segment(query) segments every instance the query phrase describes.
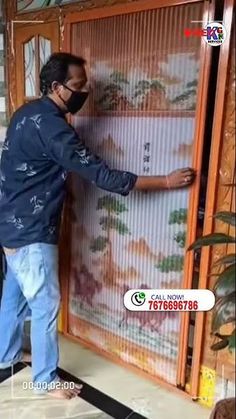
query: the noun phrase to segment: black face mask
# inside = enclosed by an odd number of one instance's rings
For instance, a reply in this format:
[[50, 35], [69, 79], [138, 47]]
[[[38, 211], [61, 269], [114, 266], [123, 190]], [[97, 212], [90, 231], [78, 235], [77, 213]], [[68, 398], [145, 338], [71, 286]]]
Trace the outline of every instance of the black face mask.
[[74, 114], [75, 114], [82, 108], [88, 97], [89, 93], [89, 92], [78, 91], [74, 91], [65, 85], [63, 85], [65, 88], [72, 92], [72, 93], [69, 99], [66, 101], [60, 97], [61, 99], [64, 103], [69, 113]]

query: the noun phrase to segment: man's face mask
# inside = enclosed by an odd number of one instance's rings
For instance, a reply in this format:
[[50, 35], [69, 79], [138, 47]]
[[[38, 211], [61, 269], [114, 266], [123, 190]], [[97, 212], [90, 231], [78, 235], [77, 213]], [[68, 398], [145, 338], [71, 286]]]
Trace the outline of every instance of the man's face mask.
[[62, 86], [64, 87], [70, 91], [72, 93], [69, 99], [66, 101], [61, 97], [60, 96], [61, 99], [64, 103], [69, 113], [74, 114], [75, 114], [82, 108], [88, 97], [89, 93], [90, 92], [84, 91], [75, 91], [69, 88], [68, 86], [64, 85]]

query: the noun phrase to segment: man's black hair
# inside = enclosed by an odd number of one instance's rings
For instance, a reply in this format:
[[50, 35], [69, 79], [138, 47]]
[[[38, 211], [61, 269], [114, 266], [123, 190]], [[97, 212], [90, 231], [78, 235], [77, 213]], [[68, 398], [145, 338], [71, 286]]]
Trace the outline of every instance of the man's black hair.
[[82, 67], [87, 63], [82, 57], [78, 57], [69, 53], [60, 52], [62, 53], [55, 53], [51, 55], [46, 63], [42, 68], [40, 74], [40, 89], [43, 95], [47, 95], [51, 90], [52, 82], [56, 81], [62, 84], [67, 82], [69, 79], [69, 73], [68, 75], [69, 66], [76, 65]]

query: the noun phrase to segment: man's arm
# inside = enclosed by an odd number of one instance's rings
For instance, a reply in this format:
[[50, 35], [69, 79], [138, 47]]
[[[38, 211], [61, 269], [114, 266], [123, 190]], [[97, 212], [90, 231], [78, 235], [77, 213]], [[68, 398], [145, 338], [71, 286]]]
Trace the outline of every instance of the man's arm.
[[137, 180], [135, 186], [135, 190], [158, 190], [175, 189], [182, 188], [188, 186], [193, 182], [195, 174], [193, 170], [189, 168], [185, 168], [174, 171], [166, 176], [140, 176]]
[[132, 173], [125, 171], [110, 169], [104, 160], [90, 152], [84, 145], [78, 137], [75, 131], [63, 118], [54, 116], [51, 121], [47, 119], [41, 122], [40, 133], [41, 139], [46, 150], [46, 154], [53, 160], [69, 171], [77, 172], [80, 176], [96, 184], [99, 188], [123, 195], [128, 195], [132, 189], [139, 190], [158, 190], [171, 189], [185, 187], [192, 183], [194, 176], [193, 170], [188, 168], [175, 171], [166, 176], [161, 176], [139, 177]]
[[54, 115], [54, 116], [43, 117], [40, 125], [39, 134], [45, 154], [59, 165], [71, 172], [76, 172], [83, 178], [95, 184], [99, 188], [123, 195], [128, 195], [130, 191], [134, 188], [137, 178], [135, 174], [125, 171], [110, 169], [104, 160], [90, 152], [79, 138], [76, 132], [63, 118]]
[[158, 190], [156, 189], [163, 190], [168, 189], [166, 176], [139, 176], [136, 182], [134, 189], [137, 190]]

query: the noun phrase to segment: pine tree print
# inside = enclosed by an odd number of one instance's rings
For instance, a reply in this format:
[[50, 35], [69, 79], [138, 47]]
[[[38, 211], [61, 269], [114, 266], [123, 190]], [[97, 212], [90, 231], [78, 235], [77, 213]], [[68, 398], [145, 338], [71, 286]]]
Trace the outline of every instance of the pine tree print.
[[[184, 265], [184, 255], [175, 254], [173, 255], [169, 255], [166, 257], [159, 263], [154, 266], [158, 269], [163, 273], [176, 272], [182, 272]], [[171, 211], [169, 218], [169, 225], [177, 224], [178, 225], [186, 225], [187, 221], [187, 209], [183, 208], [178, 209], [180, 210]], [[185, 247], [186, 237], [186, 231], [178, 231], [173, 238], [177, 243], [182, 250]]]
[[122, 203], [115, 197], [111, 195], [106, 195], [98, 199], [97, 208], [98, 211], [105, 211], [106, 215], [100, 217], [99, 223], [101, 227], [104, 232], [104, 235], [100, 235], [92, 240], [90, 248], [93, 252], [103, 252], [105, 269], [103, 279], [106, 284], [110, 285], [114, 285], [115, 281], [113, 256], [112, 251], [112, 232], [115, 232], [123, 236], [127, 234], [130, 234], [127, 226], [120, 220], [118, 216], [127, 210], [126, 206]]

